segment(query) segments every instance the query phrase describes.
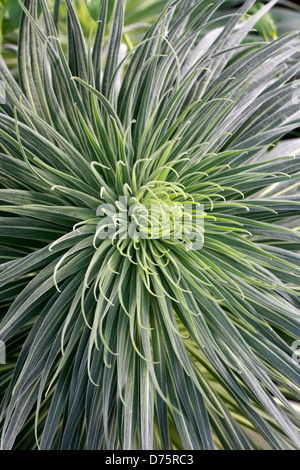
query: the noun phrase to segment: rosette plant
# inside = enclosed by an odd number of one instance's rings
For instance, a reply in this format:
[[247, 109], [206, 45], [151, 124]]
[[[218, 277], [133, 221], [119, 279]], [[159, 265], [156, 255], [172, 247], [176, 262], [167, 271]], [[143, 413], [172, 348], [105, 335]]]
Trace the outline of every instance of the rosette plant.
[[[65, 57], [47, 2], [32, 0], [22, 3], [18, 57], [18, 84], [1, 61], [0, 72], [6, 94], [0, 113], [0, 212], [0, 292], [1, 312], [0, 339], [6, 347], [6, 365], [0, 365], [0, 424], [2, 449], [296, 449], [300, 447], [298, 403], [300, 372], [294, 345], [300, 336], [299, 281], [300, 268], [299, 241], [300, 200], [297, 191], [300, 163], [297, 152], [298, 143], [277, 142], [299, 125], [299, 100], [297, 96], [300, 42], [295, 32], [268, 43], [244, 40], [259, 20], [277, 2], [271, 1], [253, 15], [246, 15], [255, 2], [250, 0], [227, 19], [226, 25], [214, 35], [202, 34], [214, 26], [213, 15], [223, 1], [171, 0], [140, 43], [123, 56], [122, 35], [125, 1], [117, 0], [108, 40], [104, 40], [108, 0], [104, 0], [87, 44], [71, 1], [65, 0], [68, 17], [68, 53]], [[186, 205], [194, 207], [180, 237], [174, 236]], [[124, 218], [136, 228], [134, 237], [124, 236], [121, 222]], [[192, 232], [205, 238], [197, 246], [191, 240]], [[165, 236], [163, 220], [170, 220], [170, 237]], [[154, 216], [158, 222], [154, 238], [151, 223]]]

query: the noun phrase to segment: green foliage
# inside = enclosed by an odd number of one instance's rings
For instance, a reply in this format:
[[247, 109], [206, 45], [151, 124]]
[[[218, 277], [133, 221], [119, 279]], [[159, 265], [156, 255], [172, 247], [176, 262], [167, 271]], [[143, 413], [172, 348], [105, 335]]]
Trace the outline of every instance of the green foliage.
[[[86, 0], [86, 4], [90, 14], [92, 18], [96, 21], [99, 19], [99, 15], [101, 7], [102, 0]], [[114, 0], [109, 0], [108, 3], [108, 8], [107, 21], [109, 21], [111, 17], [113, 10], [114, 4]]]
[[[259, 20], [255, 26], [255, 27], [260, 35], [268, 42], [269, 38], [276, 39], [277, 35], [276, 29], [277, 31], [276, 22], [274, 17], [269, 11], [267, 14], [262, 17], [260, 21]], [[264, 4], [260, 2], [257, 2], [252, 8], [250, 11], [251, 15], [252, 14], [256, 12], [261, 8], [262, 8]]]
[[3, 3], [3, 9], [1, 21], [2, 21], [2, 34], [5, 35], [17, 29], [19, 25], [21, 12], [21, 8], [17, 1], [15, 0], [5, 0], [7, 1], [1, 3]]
[[[0, 339], [7, 344], [7, 365], [0, 368], [0, 425], [2, 449], [214, 449], [300, 449], [299, 414], [294, 403], [300, 396], [300, 369], [293, 357], [293, 342], [300, 337], [299, 173], [299, 140], [270, 147], [299, 125], [299, 105], [294, 93], [300, 82], [293, 79], [300, 70], [298, 33], [291, 33], [271, 42], [244, 43], [250, 31], [275, 4], [273, 0], [243, 21], [255, 2], [249, 0], [216, 31], [214, 15], [222, 0], [209, 5], [199, 0], [173, 0], [168, 3], [138, 45], [124, 56], [123, 32], [125, 1], [117, 0], [107, 39], [105, 34], [108, 2], [103, 0], [95, 40], [86, 42], [71, 0], [66, 0], [68, 23], [68, 52], [66, 56], [56, 35], [47, 2], [41, 0], [43, 28], [37, 22], [37, 0], [25, 0], [21, 19], [18, 55], [18, 85], [1, 60], [0, 79], [5, 82], [7, 102], [0, 107], [0, 167], [0, 302], [1, 310]], [[160, 204], [164, 216], [171, 207], [181, 211], [186, 204], [202, 205], [204, 221], [204, 246], [193, 250], [186, 234], [178, 238], [125, 238], [119, 233], [112, 239], [99, 236], [107, 228], [119, 228], [124, 207], [117, 201], [126, 195], [130, 207]], [[105, 202], [108, 215], [115, 209], [115, 217], [105, 224], [98, 209]], [[135, 220], [140, 228], [143, 214], [138, 213]]]
[[[86, 0], [86, 4], [92, 18], [96, 21], [99, 19], [99, 14], [101, 6], [101, 0]], [[111, 4], [113, 4], [113, 2], [108, 2]]]

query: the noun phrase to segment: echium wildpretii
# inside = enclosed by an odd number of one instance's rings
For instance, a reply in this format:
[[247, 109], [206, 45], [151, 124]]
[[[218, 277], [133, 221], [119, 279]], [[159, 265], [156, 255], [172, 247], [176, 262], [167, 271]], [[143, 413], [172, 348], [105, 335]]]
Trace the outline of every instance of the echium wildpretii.
[[83, 449], [210, 449], [299, 448], [299, 415], [289, 399], [299, 399], [299, 366], [293, 358], [293, 342], [300, 337], [299, 292], [299, 221], [300, 203], [297, 187], [299, 174], [298, 141], [281, 142], [271, 151], [272, 145], [299, 125], [299, 103], [294, 99], [300, 65], [298, 34], [289, 34], [269, 43], [246, 40], [258, 20], [277, 2], [271, 0], [252, 16], [246, 14], [255, 2], [249, 0], [216, 30], [216, 11], [223, 1], [170, 0], [143, 39], [124, 56], [123, 31], [125, 0], [116, 1], [112, 24], [106, 25], [108, 0], [102, 0], [98, 25], [92, 25], [87, 45], [72, 2], [67, 0], [68, 52], [66, 56], [46, 0], [23, 2], [18, 53], [18, 85], [1, 61], [0, 78], [5, 82], [6, 102], [0, 108], [0, 168], [0, 258], [1, 311], [0, 340], [7, 342], [8, 362], [0, 382], [0, 420], [2, 448]]

